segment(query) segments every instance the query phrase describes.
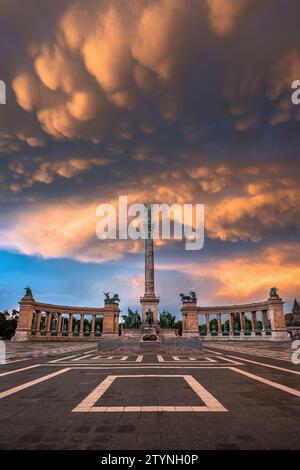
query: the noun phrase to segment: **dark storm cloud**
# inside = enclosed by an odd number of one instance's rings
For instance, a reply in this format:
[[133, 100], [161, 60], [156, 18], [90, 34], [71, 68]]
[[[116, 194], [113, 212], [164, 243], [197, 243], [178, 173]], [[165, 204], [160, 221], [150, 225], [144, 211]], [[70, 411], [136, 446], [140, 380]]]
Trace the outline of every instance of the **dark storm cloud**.
[[[0, 107], [0, 145], [1, 247], [49, 257], [67, 257], [87, 261], [103, 262], [141, 251], [140, 245], [115, 242], [101, 247], [95, 237], [95, 208], [100, 202], [117, 201], [119, 194], [128, 194], [131, 201], [183, 202], [204, 202], [206, 206], [206, 236], [217, 244], [219, 268], [228, 268], [226, 259], [233, 256], [233, 272], [247, 265], [247, 256], [254, 248], [257, 256], [268, 254], [273, 272], [276, 265], [275, 253], [279, 246], [287, 253], [286, 245], [294, 243], [299, 230], [300, 193], [299, 188], [299, 108], [291, 104], [291, 82], [300, 78], [299, 2], [278, 0], [165, 0], [65, 1], [27, 0], [25, 11], [21, 1], [1, 2], [0, 34], [1, 78], [8, 82], [8, 105]], [[214, 251], [209, 245], [204, 260], [208, 282], [212, 287], [231, 285], [230, 279], [220, 279], [209, 263]], [[270, 276], [262, 277], [262, 290], [269, 284]], [[288, 285], [289, 276], [280, 270], [282, 282]], [[159, 250], [162, 257], [168, 250], [164, 244]], [[178, 255], [178, 264], [183, 270], [181, 250]], [[173, 261], [177, 259], [176, 248], [172, 245]], [[184, 252], [187, 268], [192, 260]], [[238, 249], [232, 249], [232, 241], [237, 242]]]

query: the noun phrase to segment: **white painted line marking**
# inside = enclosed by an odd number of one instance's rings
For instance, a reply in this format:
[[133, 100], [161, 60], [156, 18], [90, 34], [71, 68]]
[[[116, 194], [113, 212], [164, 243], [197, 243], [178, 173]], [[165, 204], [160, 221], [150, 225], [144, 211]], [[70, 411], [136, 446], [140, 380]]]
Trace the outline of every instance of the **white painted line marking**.
[[216, 363], [217, 361], [208, 357], [205, 357], [205, 359], [209, 362]]
[[39, 363], [38, 365], [33, 365], [26, 367], [2, 373], [0, 373], [0, 377], [13, 374], [27, 370], [33, 368], [40, 367]]
[[[220, 355], [220, 354], [224, 354], [224, 352], [233, 352], [244, 354], [252, 356], [256, 356], [264, 358], [266, 358], [288, 362], [290, 362], [290, 359], [288, 358], [279, 357], [269, 353], [263, 352], [262, 352], [258, 350], [253, 351], [253, 349], [245, 350], [239, 350], [231, 348], [220, 348], [223, 352], [221, 353], [212, 350], [204, 349], [208, 352], [209, 352]], [[242, 360], [242, 358], [239, 359]]]
[[90, 356], [92, 356], [92, 354], [86, 354], [88, 355], [83, 355], [78, 357], [78, 358], [72, 360], [72, 362], [75, 362], [80, 360], [85, 359]]
[[172, 356], [173, 360], [175, 361], [179, 361], [180, 359], [180, 358], [176, 356]]
[[128, 356], [123, 356], [121, 359], [121, 361], [126, 361], [128, 358]]
[[139, 355], [136, 360], [136, 362], [142, 362], [143, 358], [143, 355]]
[[99, 355], [94, 357], [90, 360], [96, 360], [101, 358], [103, 356]]
[[78, 355], [72, 355], [70, 356], [69, 356], [58, 359], [50, 361], [48, 362], [51, 363], [55, 363], [59, 362], [72, 358], [76, 357]]
[[163, 356], [159, 355], [157, 355], [157, 359], [159, 363], [160, 362], [161, 364], [161, 362], [165, 362]]
[[[169, 370], [176, 369], [212, 369], [216, 370], [221, 369], [231, 369], [231, 365], [221, 365], [216, 367], [210, 366], [188, 366], [184, 365], [176, 366], [167, 365], [162, 366], [156, 365], [151, 366], [144, 364], [146, 365], [140, 365], [138, 369], [140, 370], [143, 369], [160, 369], [158, 370], [167, 369], [171, 369]], [[94, 366], [90, 367], [84, 366], [79, 366], [75, 365], [69, 368], [74, 369], [82, 369], [87, 371], [96, 369], [111, 370], [115, 369], [118, 370], [125, 370], [123, 369], [137, 370], [137, 367], [127, 366], [100, 366]]]
[[[105, 379], [78, 405], [71, 412], [157, 412], [161, 411], [182, 412], [227, 412], [228, 410], [222, 406], [220, 402], [212, 395], [198, 382], [190, 375], [120, 375], [116, 376], [110, 375]], [[147, 377], [155, 378], [159, 377], [168, 378], [183, 378], [205, 404], [204, 406], [124, 406], [112, 406], [108, 407], [102, 406], [95, 406], [95, 403], [98, 401], [117, 378], [149, 378]]]
[[1, 364], [1, 366], [4, 365], [10, 364], [12, 363], [25, 361], [34, 359], [36, 359], [32, 357], [30, 358], [25, 358], [13, 360], [7, 360], [5, 364]]
[[196, 361], [197, 359], [193, 357], [189, 357], [189, 360], [192, 361]]
[[50, 379], [53, 377], [57, 376], [71, 370], [70, 368], [65, 368], [63, 369], [55, 372], [31, 381], [23, 384], [4, 391], [0, 393], [0, 399], [1, 399], [16, 393], [20, 391], [28, 388], [32, 386]]
[[[275, 369], [290, 373], [297, 375], [300, 375], [300, 372], [298, 371], [293, 370], [280, 367], [269, 364], [259, 362], [243, 358], [242, 361], [248, 362], [251, 363], [258, 365]], [[240, 358], [233, 356], [229, 356], [237, 359], [239, 359]]]
[[204, 348], [205, 351], [211, 353], [213, 353], [217, 355], [222, 355], [222, 353], [214, 351], [215, 350], [211, 350]]
[[111, 356], [106, 359], [110, 360], [114, 358], [114, 357], [115, 356]]
[[[241, 365], [244, 363], [240, 362], [234, 361], [233, 360], [223, 356], [219, 356], [219, 359], [225, 361], [225, 362], [229, 362], [237, 365]], [[241, 359], [240, 359], [241, 361], [243, 360]]]
[[279, 383], [271, 381], [262, 377], [256, 375], [240, 369], [231, 366], [231, 370], [246, 376], [255, 380], [271, 386], [278, 389], [286, 392], [295, 396], [300, 397], [300, 391], [297, 390]]

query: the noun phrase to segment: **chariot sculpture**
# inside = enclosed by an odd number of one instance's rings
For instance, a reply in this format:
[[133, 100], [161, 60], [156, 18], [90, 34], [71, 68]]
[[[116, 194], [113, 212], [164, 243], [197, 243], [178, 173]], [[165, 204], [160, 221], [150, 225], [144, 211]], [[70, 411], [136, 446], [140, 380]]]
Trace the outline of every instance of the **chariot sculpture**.
[[196, 303], [197, 301], [196, 293], [192, 290], [191, 291], [190, 289], [188, 294], [185, 294], [181, 293], [180, 295], [182, 303]]
[[103, 292], [104, 294], [104, 302], [105, 304], [109, 304], [120, 303], [120, 299], [118, 294], [115, 294], [112, 296], [111, 297], [109, 292]]

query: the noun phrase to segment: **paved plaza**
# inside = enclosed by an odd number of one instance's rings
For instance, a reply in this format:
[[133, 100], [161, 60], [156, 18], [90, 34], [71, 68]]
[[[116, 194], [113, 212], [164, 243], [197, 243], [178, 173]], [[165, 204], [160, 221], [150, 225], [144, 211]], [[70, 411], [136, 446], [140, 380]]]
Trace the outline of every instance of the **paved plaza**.
[[234, 449], [297, 449], [300, 445], [298, 422], [300, 407], [300, 367], [291, 363], [291, 344], [279, 343], [262, 346], [257, 343], [243, 345], [229, 342], [206, 343], [202, 354], [179, 354], [174, 356], [163, 354], [121, 354], [116, 350], [110, 354], [97, 351], [94, 343], [81, 342], [75, 345], [27, 344], [21, 352], [20, 345], [9, 347], [10, 360], [0, 367], [0, 411], [1, 449], [96, 449], [101, 450], [134, 449]]

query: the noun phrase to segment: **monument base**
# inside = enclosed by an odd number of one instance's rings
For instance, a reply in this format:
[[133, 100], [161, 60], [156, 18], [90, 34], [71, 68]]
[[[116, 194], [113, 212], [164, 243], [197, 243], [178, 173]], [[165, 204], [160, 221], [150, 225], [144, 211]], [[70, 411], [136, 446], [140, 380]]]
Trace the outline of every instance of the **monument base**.
[[198, 329], [197, 331], [192, 330], [190, 331], [185, 330], [185, 331], [182, 332], [182, 337], [189, 338], [198, 338], [200, 337]]
[[140, 340], [139, 347], [140, 345], [140, 351], [146, 353], [156, 353], [161, 351], [161, 345], [160, 340], [152, 341], [146, 341]]
[[289, 334], [286, 329], [275, 329], [277, 330], [272, 330], [272, 333], [270, 337], [269, 337], [271, 341], [291, 341], [291, 338]]
[[153, 319], [154, 325], [158, 325], [158, 304], [160, 299], [154, 295], [145, 295], [139, 299], [142, 305], [142, 320], [143, 324], [145, 324], [147, 319], [146, 316], [146, 311], [151, 310], [153, 314]]
[[162, 339], [176, 339], [176, 338], [178, 335], [178, 330], [174, 329], [160, 328], [160, 330], [159, 334]]
[[11, 341], [17, 342], [21, 342], [30, 341], [32, 340], [31, 331], [32, 330], [24, 329], [17, 329], [14, 336], [11, 339]]

